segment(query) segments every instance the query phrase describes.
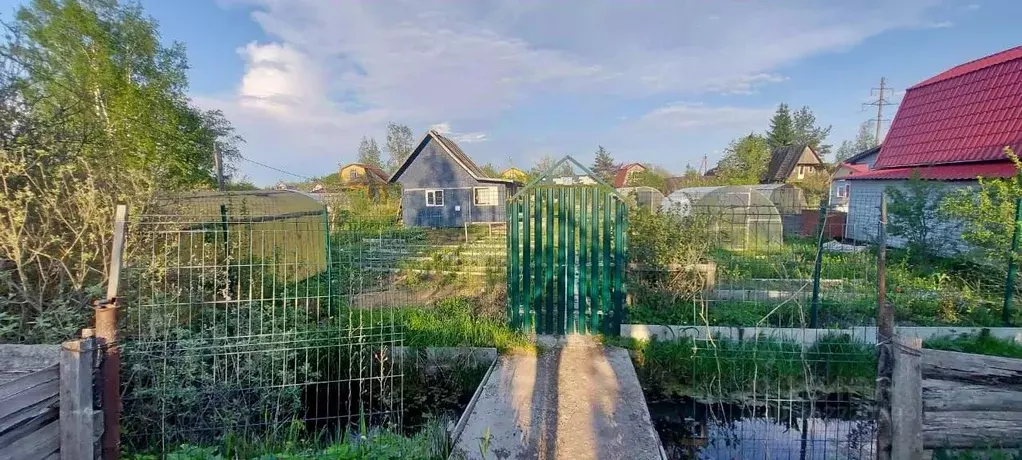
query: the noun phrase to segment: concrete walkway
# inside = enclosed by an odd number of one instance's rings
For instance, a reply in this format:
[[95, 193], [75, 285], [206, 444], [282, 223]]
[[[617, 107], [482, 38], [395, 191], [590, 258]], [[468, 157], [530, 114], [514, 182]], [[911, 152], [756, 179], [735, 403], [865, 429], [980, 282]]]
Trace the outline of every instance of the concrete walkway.
[[[543, 351], [536, 355], [501, 356], [486, 382], [459, 438], [452, 458], [483, 459], [621, 459], [650, 460], [662, 458], [662, 450], [651, 420], [641, 389], [628, 353], [624, 349], [601, 346], [588, 337], [570, 336], [566, 339], [541, 339]], [[485, 456], [481, 454], [487, 429], [490, 434]]]

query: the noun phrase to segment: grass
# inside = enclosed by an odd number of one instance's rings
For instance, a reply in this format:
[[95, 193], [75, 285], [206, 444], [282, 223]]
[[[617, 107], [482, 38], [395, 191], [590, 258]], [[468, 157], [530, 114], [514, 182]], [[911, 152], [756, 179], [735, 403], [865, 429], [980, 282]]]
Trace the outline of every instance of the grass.
[[491, 317], [474, 314], [472, 306], [467, 299], [458, 297], [439, 301], [434, 308], [409, 308], [403, 310], [401, 316], [405, 333], [405, 345], [413, 347], [494, 347], [503, 353], [518, 350], [528, 350], [534, 348], [530, 339], [526, 334], [511, 329], [504, 317]]
[[[628, 322], [632, 324], [662, 324], [673, 325], [755, 327], [809, 327], [810, 305], [804, 302], [789, 301], [785, 302], [732, 301], [718, 300], [702, 301], [689, 299], [680, 301], [673, 305], [645, 301], [641, 299], [628, 309]], [[875, 303], [866, 301], [840, 302], [829, 299], [822, 299], [820, 310], [820, 328], [838, 328], [873, 324], [875, 316]]]
[[876, 362], [873, 347], [857, 343], [845, 335], [822, 337], [816, 344], [806, 347], [793, 342], [766, 339], [739, 341], [717, 339], [709, 341], [686, 339], [671, 341], [639, 341], [632, 339], [608, 339], [608, 342], [631, 350], [637, 373], [646, 390], [666, 395], [682, 395], [717, 401], [740, 400], [766, 395], [784, 397], [825, 392], [848, 392], [867, 396], [871, 394], [875, 381]]
[[991, 448], [987, 449], [958, 450], [946, 449], [935, 449], [933, 456], [933, 460], [1022, 460], [1022, 450], [1014, 449], [1002, 449]]
[[924, 348], [984, 355], [1022, 359], [1022, 345], [1013, 340], [998, 338], [991, 335], [989, 330], [985, 329], [976, 334], [963, 334], [956, 336], [947, 336], [930, 339], [924, 342]]
[[444, 460], [450, 455], [452, 446], [446, 431], [447, 420], [434, 420], [413, 436], [404, 436], [386, 430], [367, 428], [363, 423], [358, 432], [341, 433], [334, 442], [303, 438], [299, 421], [290, 439], [282, 443], [238, 443], [228, 436], [220, 446], [199, 446], [184, 444], [163, 455], [139, 454], [124, 456], [130, 460], [154, 460], [161, 457], [170, 460], [222, 460], [227, 459], [290, 460], [294, 459], [381, 460], [413, 459], [420, 460]]

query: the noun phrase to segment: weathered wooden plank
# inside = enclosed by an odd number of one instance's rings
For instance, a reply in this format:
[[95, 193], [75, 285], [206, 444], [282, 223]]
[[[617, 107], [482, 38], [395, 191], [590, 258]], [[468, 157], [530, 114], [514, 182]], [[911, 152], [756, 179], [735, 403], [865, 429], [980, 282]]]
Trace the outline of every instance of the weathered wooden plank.
[[6, 400], [17, 394], [39, 385], [52, 381], [58, 380], [59, 376], [58, 365], [54, 364], [45, 368], [29, 374], [27, 374], [0, 386], [0, 404], [6, 404]]
[[68, 460], [91, 458], [95, 456], [94, 448], [93, 367], [96, 346], [95, 339], [87, 338], [80, 340], [65, 342], [61, 351], [60, 366], [60, 434], [61, 458]]
[[59, 434], [59, 421], [54, 421], [48, 425], [27, 435], [17, 440], [8, 446], [0, 449], [0, 460], [19, 460], [44, 458], [49, 456], [58, 451], [60, 439]]
[[893, 342], [894, 367], [892, 371], [892, 383], [890, 392], [892, 431], [891, 458], [901, 460], [921, 460], [923, 455], [923, 446], [920, 437], [923, 419], [923, 404], [920, 390], [921, 382], [921, 370], [920, 359], [922, 344], [921, 339], [895, 336]]
[[1022, 360], [938, 350], [924, 350], [922, 356], [922, 378], [929, 379], [949, 380], [1007, 387], [1022, 390]]
[[925, 412], [922, 434], [924, 448], [938, 448], [942, 447], [961, 448], [995, 446], [1003, 448], [1022, 447], [1022, 412], [1010, 411], [957, 411], [953, 412]]
[[922, 394], [924, 410], [928, 412], [969, 411], [997, 410], [1022, 412], [1022, 391], [1018, 391], [1008, 388], [944, 380], [924, 379], [922, 383]]
[[0, 433], [6, 433], [0, 437], [0, 445], [3, 445], [3, 439], [8, 431], [12, 430], [33, 420], [46, 420], [57, 417], [58, 411], [57, 407], [58, 403], [58, 396], [55, 394], [50, 397], [30, 406], [24, 408], [0, 420]]
[[32, 387], [17, 394], [0, 401], [0, 421], [11, 415], [25, 408], [36, 404], [58, 393], [59, 380], [51, 380]]

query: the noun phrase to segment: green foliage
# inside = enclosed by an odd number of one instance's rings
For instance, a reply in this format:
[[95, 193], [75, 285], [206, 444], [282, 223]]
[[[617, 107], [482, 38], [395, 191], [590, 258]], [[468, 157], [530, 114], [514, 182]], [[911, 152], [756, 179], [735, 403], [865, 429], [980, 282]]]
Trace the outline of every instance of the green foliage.
[[1022, 460], [1022, 450], [998, 449], [994, 447], [983, 449], [934, 449], [933, 460]]
[[[187, 63], [182, 44], [163, 45], [154, 22], [137, 6], [102, 0], [34, 0], [19, 8], [0, 49], [0, 100], [0, 125], [7, 127], [0, 137], [0, 309], [4, 320], [2, 341], [61, 341], [83, 325], [90, 312], [89, 302], [105, 281], [115, 203], [127, 203], [135, 216], [150, 210], [155, 194], [214, 185], [213, 151], [218, 147], [228, 162], [236, 158], [239, 139], [221, 113], [193, 107], [187, 94]], [[9, 327], [13, 317], [19, 323], [14, 330]], [[136, 250], [129, 238], [128, 251]]]
[[792, 145], [799, 139], [794, 124], [788, 105], [782, 102], [778, 107], [770, 122], [770, 126], [766, 134], [766, 141], [770, 149], [774, 149], [785, 146]]
[[943, 220], [939, 210], [946, 194], [942, 183], [937, 181], [928, 181], [921, 179], [918, 171], [914, 171], [911, 178], [907, 181], [904, 187], [890, 186], [885, 189], [889, 217], [888, 230], [889, 234], [906, 238], [909, 253], [924, 259], [943, 254], [949, 248], [946, 233], [941, 230]]
[[924, 348], [961, 352], [966, 353], [1022, 359], [1022, 344], [1010, 339], [1004, 339], [995, 337], [991, 334], [989, 329], [983, 329], [977, 334], [963, 334], [956, 336], [946, 336], [929, 339], [924, 342]]
[[403, 321], [405, 333], [405, 343], [412, 347], [456, 347], [469, 346], [494, 347], [502, 351], [532, 348], [528, 336], [508, 328], [506, 316], [497, 317], [483, 316], [475, 313], [472, 305], [466, 298], [451, 298], [438, 301], [434, 308], [421, 308], [407, 309], [400, 313]]
[[802, 190], [806, 199], [806, 203], [809, 208], [818, 208], [821, 202], [827, 202], [829, 196], [831, 181], [830, 174], [826, 171], [812, 171], [804, 175], [803, 179], [795, 181], [788, 181]]
[[359, 144], [358, 151], [358, 163], [374, 166], [383, 169], [383, 162], [380, 149], [375, 139], [363, 136]]
[[[1016, 177], [1005, 179], [992, 179], [980, 178], [978, 189], [971, 188], [961, 189], [949, 194], [944, 201], [941, 209], [946, 216], [957, 219], [963, 223], [963, 240], [984, 252], [986, 260], [992, 262], [994, 266], [1005, 267], [1004, 261], [1010, 252], [1011, 242], [1016, 226], [1015, 219], [1016, 201], [1022, 197], [1022, 171]], [[1017, 155], [1009, 148], [1005, 148], [1005, 155], [1018, 166], [1022, 166]]]
[[757, 134], [750, 134], [739, 139], [732, 141], [726, 150], [723, 157], [718, 164], [717, 176], [723, 178], [734, 184], [758, 184], [766, 172], [771, 156], [771, 149], [767, 139]]
[[836, 162], [841, 162], [859, 153], [877, 146], [878, 142], [875, 132], [871, 127], [871, 122], [865, 122], [860, 125], [855, 141], [850, 141], [846, 140], [842, 142], [836, 153]]
[[875, 352], [872, 346], [859, 343], [844, 335], [833, 335], [819, 338], [815, 344], [804, 347], [799, 343], [763, 338], [751, 338], [741, 341], [718, 338], [704, 341], [685, 338], [671, 341], [650, 341], [620, 340], [613, 343], [633, 350], [633, 358], [638, 376], [645, 389], [664, 395], [684, 395], [721, 401], [742, 398], [751, 393], [762, 395], [773, 391], [790, 398], [790, 391], [817, 393], [842, 391], [865, 394], [872, 392], [875, 381]]
[[669, 191], [667, 189], [667, 180], [668, 176], [661, 171], [651, 168], [647, 168], [646, 170], [634, 173], [628, 178], [627, 186], [632, 187], [648, 186], [658, 190], [666, 195]]
[[792, 114], [792, 123], [795, 136], [795, 144], [804, 144], [809, 146], [822, 157], [828, 154], [832, 146], [824, 143], [833, 126], [822, 127], [816, 125], [816, 118], [809, 106], [804, 106]]
[[403, 459], [426, 460], [444, 460], [450, 455], [451, 446], [443, 419], [432, 422], [414, 436], [405, 436], [385, 430], [372, 429], [343, 433], [339, 441], [318, 448], [316, 442], [292, 442], [284, 445], [265, 443], [234, 445], [227, 443], [202, 447], [194, 445], [183, 444], [167, 453], [165, 457], [149, 454], [137, 454], [125, 456], [129, 460], [155, 460], [160, 457], [169, 460], [219, 460], [230, 459], [263, 460], [293, 460], [313, 458], [344, 460], [396, 460]]
[[617, 167], [609, 151], [607, 151], [601, 144], [598, 148], [595, 154], [594, 161], [591, 170], [604, 181], [609, 183], [613, 180], [617, 170]]
[[389, 122], [387, 129], [387, 150], [389, 156], [387, 162], [387, 171], [392, 173], [398, 169], [412, 153], [414, 149], [414, 141], [411, 129], [406, 125]]

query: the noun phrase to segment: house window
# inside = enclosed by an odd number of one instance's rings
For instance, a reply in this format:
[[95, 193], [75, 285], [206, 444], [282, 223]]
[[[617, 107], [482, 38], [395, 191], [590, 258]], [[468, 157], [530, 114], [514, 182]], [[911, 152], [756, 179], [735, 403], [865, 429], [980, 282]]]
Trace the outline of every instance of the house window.
[[426, 205], [429, 207], [440, 207], [444, 206], [444, 197], [443, 190], [426, 190]]
[[496, 206], [498, 199], [498, 187], [478, 187], [474, 189], [474, 197], [473, 201], [475, 206]]
[[798, 164], [797, 169], [797, 178], [799, 179], [803, 179], [805, 175], [806, 169], [806, 167]]
[[359, 174], [357, 170], [353, 169], [349, 171], [349, 180], [354, 180], [358, 178], [359, 176]]
[[836, 189], [836, 196], [839, 198], [844, 198], [848, 196], [848, 193], [849, 185], [844, 183], [838, 183]]

